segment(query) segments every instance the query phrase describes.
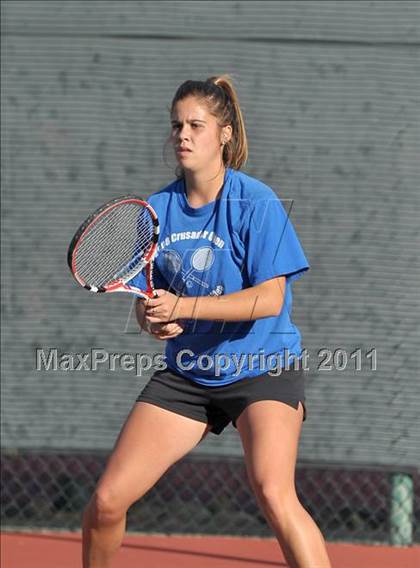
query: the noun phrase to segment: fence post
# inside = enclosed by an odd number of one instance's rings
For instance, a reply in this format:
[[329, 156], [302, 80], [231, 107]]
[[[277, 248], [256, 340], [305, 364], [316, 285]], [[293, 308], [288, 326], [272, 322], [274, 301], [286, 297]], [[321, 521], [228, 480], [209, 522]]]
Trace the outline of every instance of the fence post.
[[390, 518], [390, 544], [403, 546], [412, 544], [413, 534], [413, 481], [410, 475], [402, 473], [395, 473], [391, 475], [391, 495]]

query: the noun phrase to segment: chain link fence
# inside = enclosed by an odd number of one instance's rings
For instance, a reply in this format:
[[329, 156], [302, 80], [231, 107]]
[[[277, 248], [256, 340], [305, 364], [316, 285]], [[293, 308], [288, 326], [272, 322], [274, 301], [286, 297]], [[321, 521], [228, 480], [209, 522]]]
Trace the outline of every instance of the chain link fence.
[[[129, 531], [190, 534], [215, 534], [263, 537], [272, 537], [272, 532], [258, 506], [248, 481], [242, 458], [232, 457], [190, 455], [173, 465], [145, 495], [129, 509], [127, 527]], [[343, 469], [317, 465], [298, 464], [296, 471], [296, 488], [301, 503], [314, 519], [328, 541], [383, 543], [406, 545], [420, 542], [420, 473], [415, 471], [405, 474], [402, 481], [399, 473], [361, 469]], [[2, 522], [4, 527], [16, 529], [65, 529], [80, 530], [82, 513], [108, 458], [103, 454], [40, 454], [21, 452], [14, 454], [9, 452], [3, 455], [2, 470]]]

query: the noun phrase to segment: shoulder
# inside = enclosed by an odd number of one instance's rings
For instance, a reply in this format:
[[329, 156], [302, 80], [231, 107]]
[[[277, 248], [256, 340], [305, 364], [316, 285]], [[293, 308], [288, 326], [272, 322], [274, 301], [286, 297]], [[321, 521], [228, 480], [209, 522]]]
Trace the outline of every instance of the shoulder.
[[244, 243], [252, 231], [260, 234], [262, 223], [264, 223], [268, 231], [277, 230], [275, 229], [284, 224], [287, 218], [287, 213], [279, 197], [271, 187], [259, 180], [242, 172], [232, 170], [232, 187], [229, 195], [231, 214], [236, 220], [233, 229]]
[[272, 188], [258, 179], [238, 170], [231, 170], [232, 182], [231, 186], [230, 197], [241, 199], [248, 201], [251, 205], [259, 201], [278, 200], [278, 197]]
[[230, 170], [232, 180], [228, 198], [234, 209], [238, 210], [244, 223], [249, 222], [250, 218], [254, 212], [265, 211], [272, 202], [281, 206], [280, 199], [271, 187], [256, 178], [237, 170]]

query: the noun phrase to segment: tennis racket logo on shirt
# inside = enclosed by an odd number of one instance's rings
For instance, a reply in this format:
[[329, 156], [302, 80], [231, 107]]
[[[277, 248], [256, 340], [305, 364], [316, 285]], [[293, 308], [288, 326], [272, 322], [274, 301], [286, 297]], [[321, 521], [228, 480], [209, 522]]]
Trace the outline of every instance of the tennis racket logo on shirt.
[[182, 278], [184, 287], [191, 288], [193, 282], [205, 288], [209, 288], [209, 284], [203, 280], [197, 277], [194, 273], [203, 273], [208, 271], [212, 266], [215, 259], [215, 255], [214, 250], [210, 247], [207, 246], [199, 248], [192, 253], [190, 260], [190, 268], [184, 271], [181, 257], [179, 253], [172, 249], [164, 251], [165, 262], [168, 269], [174, 276], [180, 275]]
[[[68, 248], [67, 261], [72, 274], [80, 285], [93, 292], [131, 292], [146, 298], [154, 297], [153, 274], [153, 262], [156, 254], [159, 235], [159, 224], [157, 214], [148, 203], [134, 196], [124, 196], [105, 203], [85, 220], [76, 232]], [[127, 283], [145, 268], [146, 289], [142, 290]]]

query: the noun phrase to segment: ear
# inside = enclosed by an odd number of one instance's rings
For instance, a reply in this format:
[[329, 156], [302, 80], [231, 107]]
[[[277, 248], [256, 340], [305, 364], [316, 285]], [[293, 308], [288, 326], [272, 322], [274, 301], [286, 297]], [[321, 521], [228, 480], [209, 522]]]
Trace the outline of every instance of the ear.
[[230, 124], [223, 127], [222, 126], [221, 133], [221, 140], [222, 144], [224, 144], [230, 141], [232, 136], [232, 127]]

